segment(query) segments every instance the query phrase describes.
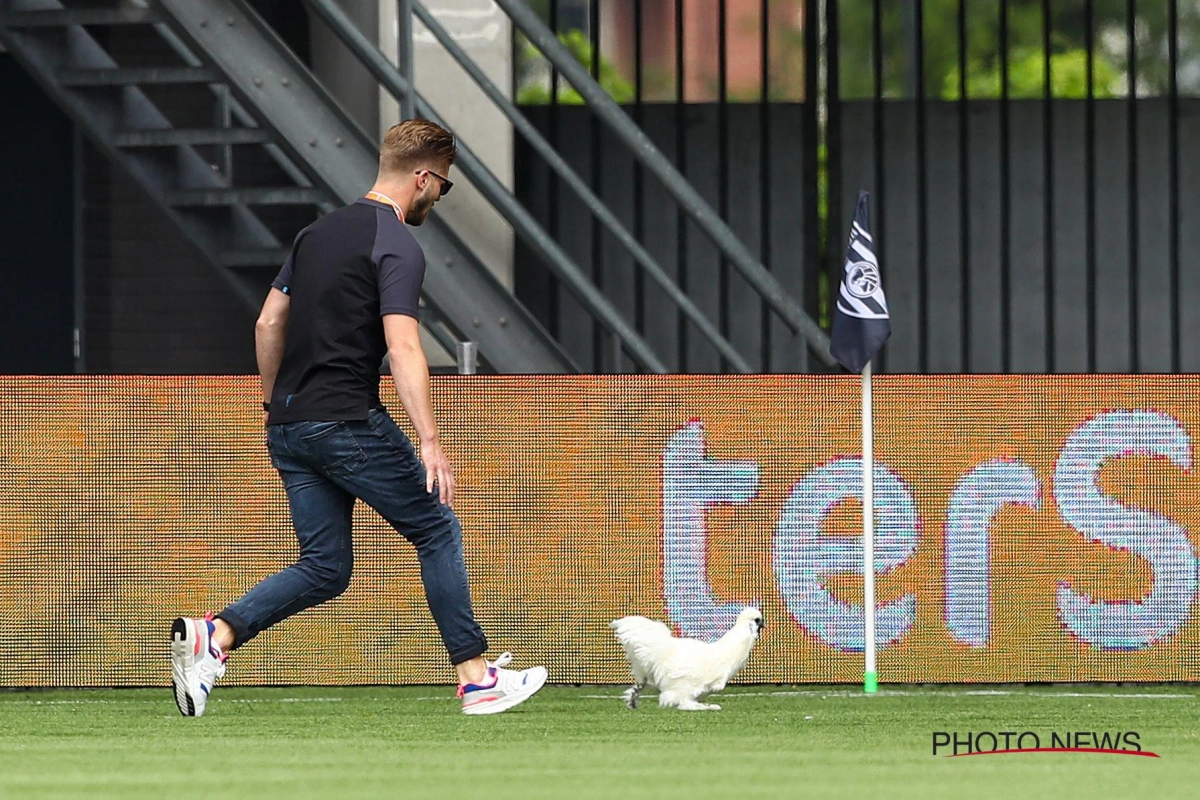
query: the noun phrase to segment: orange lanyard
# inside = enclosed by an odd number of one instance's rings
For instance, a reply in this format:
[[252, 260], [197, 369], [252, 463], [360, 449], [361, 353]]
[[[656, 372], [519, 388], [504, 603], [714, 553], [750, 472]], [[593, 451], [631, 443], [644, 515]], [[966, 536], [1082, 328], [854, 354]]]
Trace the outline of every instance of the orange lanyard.
[[365, 197], [373, 201], [389, 205], [393, 208], [399, 220], [404, 223], [404, 216], [400, 206], [387, 196], [374, 191], [368, 191]]

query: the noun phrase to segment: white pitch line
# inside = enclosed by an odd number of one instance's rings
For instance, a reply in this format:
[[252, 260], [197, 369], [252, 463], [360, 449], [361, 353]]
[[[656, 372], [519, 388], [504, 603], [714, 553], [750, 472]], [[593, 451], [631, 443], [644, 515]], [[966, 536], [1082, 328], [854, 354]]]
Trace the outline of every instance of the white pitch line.
[[[1191, 694], [1139, 693], [1079, 693], [1057, 692], [1024, 692], [1009, 690], [967, 691], [944, 691], [926, 692], [882, 689], [876, 696], [934, 697], [999, 696], [1048, 697], [1167, 699], [1180, 699], [1195, 700], [1198, 696]], [[864, 692], [843, 691], [796, 690], [763, 692], [726, 691], [711, 695], [715, 697], [817, 697], [823, 699], [872, 697]], [[581, 695], [581, 699], [623, 699], [623, 695]]]
[[289, 702], [294, 703], [315, 702], [342, 702], [344, 698], [330, 697], [294, 698], [289, 697], [287, 698], [263, 698], [259, 699], [219, 698], [214, 699], [218, 702], [241, 703], [263, 703], [278, 702], [285, 703]]
[[1186, 694], [1122, 693], [1037, 693], [1043, 696], [1066, 697], [1104, 697], [1120, 699], [1130, 698], [1147, 699], [1196, 699], [1196, 695]]
[[[1144, 693], [1116, 693], [1036, 692], [1005, 690], [933, 691], [927, 692], [900, 690], [881, 689], [877, 696], [953, 697], [976, 696], [1066, 697], [1089, 698], [1111, 698], [1120, 699], [1127, 698], [1150, 699], [1182, 699], [1195, 700], [1197, 695], [1192, 694]], [[725, 696], [753, 696], [758, 695], [781, 696], [820, 696], [824, 698], [843, 698], [870, 697], [864, 692], [845, 692], [795, 691], [760, 693], [749, 692], [721, 693]]]
[[[1005, 690], [932, 691], [928, 692], [883, 689], [878, 695], [868, 695], [864, 692], [848, 691], [797, 690], [763, 692], [741, 691], [728, 691], [717, 693], [713, 697], [808, 697], [826, 699], [902, 696], [907, 697], [947, 697], [1002, 696], [1132, 699], [1196, 700], [1196, 694], [1140, 693], [1028, 692]], [[161, 704], [163, 700], [152, 698], [132, 698], [119, 700], [97, 699], [38, 700], [0, 700], [0, 705], [76, 705], [141, 703], [146, 704]], [[231, 698], [217, 697], [212, 702], [247, 704], [272, 703], [308, 703], [343, 702], [346, 698], [337, 697]], [[578, 695], [577, 699], [616, 701], [625, 701], [623, 694], [599, 694]], [[452, 701], [457, 699], [451, 694], [402, 698], [423, 701]], [[657, 697], [651, 694], [647, 698]]]
[[33, 705], [37, 706], [46, 705], [75, 705], [108, 704], [151, 703], [158, 703], [162, 700], [146, 699], [140, 699], [118, 700], [120, 701], [99, 699], [89, 700], [18, 700], [6, 700], [0, 701], [0, 706], [5, 705]]
[[[103, 704], [125, 705], [133, 703], [152, 704], [161, 704], [164, 700], [151, 698], [132, 698], [119, 700], [93, 699], [47, 700], [0, 700], [0, 707], [7, 704], [18, 705], [80, 705]], [[342, 702], [344, 698], [330, 697], [298, 698], [288, 697], [284, 698], [214, 698], [212, 702], [239, 703], [297, 703], [320, 702]]]

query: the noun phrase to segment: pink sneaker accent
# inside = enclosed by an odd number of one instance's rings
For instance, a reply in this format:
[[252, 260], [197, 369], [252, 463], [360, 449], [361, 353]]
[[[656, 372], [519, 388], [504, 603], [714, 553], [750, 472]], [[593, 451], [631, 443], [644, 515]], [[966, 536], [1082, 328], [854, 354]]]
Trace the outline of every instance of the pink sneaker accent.
[[511, 653], [504, 653], [496, 661], [488, 664], [488, 682], [484, 684], [465, 684], [458, 687], [458, 697], [463, 701], [463, 713], [473, 715], [498, 713], [512, 708], [530, 698], [545, 685], [548, 673], [544, 667], [539, 666], [519, 671], [504, 668], [512, 659]]

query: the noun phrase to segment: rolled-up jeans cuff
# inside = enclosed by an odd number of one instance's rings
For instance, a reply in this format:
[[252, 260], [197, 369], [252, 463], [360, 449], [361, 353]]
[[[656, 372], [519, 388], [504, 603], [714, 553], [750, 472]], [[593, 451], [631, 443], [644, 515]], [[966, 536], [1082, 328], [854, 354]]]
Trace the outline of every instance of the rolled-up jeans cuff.
[[234, 643], [229, 649], [234, 649], [243, 644], [252, 637], [247, 624], [237, 613], [228, 608], [215, 615], [216, 618], [224, 621], [230, 625], [234, 632], [235, 636]]
[[481, 656], [487, 652], [488, 646], [486, 639], [480, 639], [480, 640], [466, 647], [460, 648], [449, 653], [450, 659], [452, 665], [458, 665], [466, 662]]

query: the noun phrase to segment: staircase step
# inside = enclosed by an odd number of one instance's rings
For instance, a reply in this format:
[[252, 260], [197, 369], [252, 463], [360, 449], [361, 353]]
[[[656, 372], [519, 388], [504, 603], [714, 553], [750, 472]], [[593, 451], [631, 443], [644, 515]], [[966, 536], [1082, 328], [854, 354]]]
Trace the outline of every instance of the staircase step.
[[22, 11], [0, 13], [0, 26], [9, 28], [60, 27], [72, 25], [106, 26], [113, 25], [149, 24], [163, 21], [162, 17], [151, 8], [119, 7], [115, 8], [76, 8], [60, 10]]
[[327, 194], [319, 189], [302, 187], [256, 188], [188, 189], [169, 191], [165, 193], [165, 200], [170, 206], [185, 207], [227, 206], [237, 204], [260, 205], [301, 205], [316, 204], [328, 199]]
[[127, 130], [115, 132], [113, 142], [116, 146], [128, 148], [172, 146], [263, 144], [273, 141], [270, 132], [260, 128], [215, 128], [211, 129], [179, 129]]
[[219, 257], [221, 266], [231, 269], [261, 267], [281, 267], [290, 253], [289, 248], [252, 248], [248, 249], [235, 249], [222, 252]]
[[208, 67], [144, 67], [138, 68], [80, 69], [63, 69], [60, 74], [60, 80], [63, 85], [73, 87], [143, 85], [220, 83], [223, 79], [218, 70]]

